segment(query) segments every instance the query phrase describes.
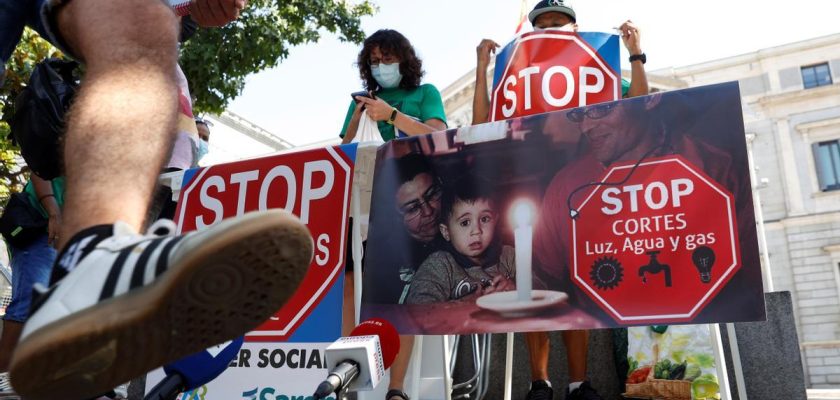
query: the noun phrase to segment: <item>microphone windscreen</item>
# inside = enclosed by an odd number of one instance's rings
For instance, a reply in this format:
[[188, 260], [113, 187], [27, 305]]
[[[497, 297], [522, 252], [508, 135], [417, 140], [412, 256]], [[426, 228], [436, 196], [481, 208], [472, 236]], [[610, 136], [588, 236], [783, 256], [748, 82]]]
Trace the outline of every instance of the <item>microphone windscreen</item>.
[[351, 331], [350, 336], [362, 336], [375, 335], [379, 337], [384, 366], [385, 369], [389, 368], [393, 363], [400, 348], [400, 338], [398, 333], [394, 326], [385, 319], [377, 318], [372, 318], [362, 322]]

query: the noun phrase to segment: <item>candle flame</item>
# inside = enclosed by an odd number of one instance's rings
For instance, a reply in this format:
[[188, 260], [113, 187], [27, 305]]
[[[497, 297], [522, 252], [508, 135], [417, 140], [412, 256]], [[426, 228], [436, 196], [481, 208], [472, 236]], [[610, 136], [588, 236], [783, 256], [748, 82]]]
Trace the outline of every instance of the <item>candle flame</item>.
[[528, 200], [524, 199], [520, 199], [515, 202], [512, 208], [512, 219], [515, 227], [529, 226], [533, 224], [535, 209], [534, 205]]

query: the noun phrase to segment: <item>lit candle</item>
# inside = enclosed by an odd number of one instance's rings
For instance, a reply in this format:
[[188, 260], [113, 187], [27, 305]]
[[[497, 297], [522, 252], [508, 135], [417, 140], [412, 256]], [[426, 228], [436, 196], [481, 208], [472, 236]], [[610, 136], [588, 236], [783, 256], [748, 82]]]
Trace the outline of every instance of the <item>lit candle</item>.
[[518, 301], [531, 301], [532, 297], [532, 253], [533, 231], [532, 223], [533, 219], [534, 209], [533, 205], [529, 202], [525, 200], [520, 200], [513, 206], [514, 237], [516, 272], [516, 279], [517, 297]]

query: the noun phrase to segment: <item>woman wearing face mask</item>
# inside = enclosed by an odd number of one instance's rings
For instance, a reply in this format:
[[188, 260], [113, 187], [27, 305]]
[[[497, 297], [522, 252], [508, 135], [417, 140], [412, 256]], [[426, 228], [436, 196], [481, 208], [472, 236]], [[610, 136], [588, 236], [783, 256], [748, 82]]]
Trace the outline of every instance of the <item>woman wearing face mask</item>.
[[[356, 135], [363, 109], [377, 124], [383, 140], [388, 141], [399, 136], [394, 128], [404, 135], [419, 135], [447, 129], [446, 118], [440, 93], [432, 84], [420, 84], [423, 73], [421, 60], [417, 57], [411, 43], [396, 30], [384, 29], [376, 32], [366, 39], [357, 59], [361, 79], [370, 97], [356, 96], [349, 108], [341, 131], [342, 143], [350, 143]], [[386, 400], [410, 400], [403, 389], [414, 341], [412, 336], [400, 335], [401, 346], [396, 359], [390, 369], [389, 390], [386, 395]], [[348, 251], [348, 264], [345, 272], [344, 315], [343, 334], [347, 335], [353, 326], [353, 263]]]
[[345, 143], [351, 142], [356, 134], [363, 109], [367, 110], [367, 114], [376, 121], [383, 140], [387, 141], [397, 137], [395, 128], [404, 135], [419, 135], [446, 129], [446, 119], [443, 105], [439, 91], [431, 84], [420, 84], [423, 73], [422, 62], [416, 55], [413, 47], [405, 37], [395, 30], [384, 29], [376, 32], [366, 39], [357, 59], [360, 75], [366, 90], [374, 96], [372, 98], [357, 96], [350, 106], [340, 135]]

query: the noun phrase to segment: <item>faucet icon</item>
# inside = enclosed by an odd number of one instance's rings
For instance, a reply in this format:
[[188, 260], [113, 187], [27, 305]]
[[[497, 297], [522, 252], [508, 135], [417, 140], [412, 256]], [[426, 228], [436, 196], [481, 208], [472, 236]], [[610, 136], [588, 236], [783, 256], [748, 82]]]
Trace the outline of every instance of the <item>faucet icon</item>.
[[657, 256], [661, 251], [651, 251], [646, 253], [650, 256], [650, 262], [646, 265], [641, 266], [639, 269], [638, 274], [641, 278], [643, 283], [647, 282], [645, 273], [656, 274], [664, 271], [665, 279], [665, 287], [672, 287], [670, 266], [668, 265], [659, 263]]

